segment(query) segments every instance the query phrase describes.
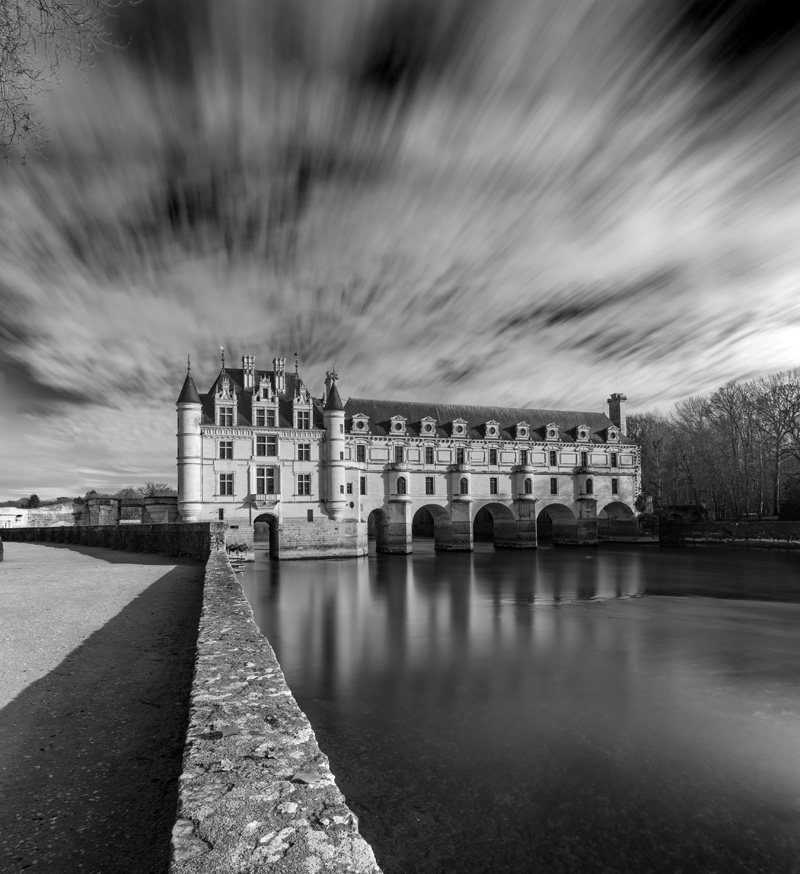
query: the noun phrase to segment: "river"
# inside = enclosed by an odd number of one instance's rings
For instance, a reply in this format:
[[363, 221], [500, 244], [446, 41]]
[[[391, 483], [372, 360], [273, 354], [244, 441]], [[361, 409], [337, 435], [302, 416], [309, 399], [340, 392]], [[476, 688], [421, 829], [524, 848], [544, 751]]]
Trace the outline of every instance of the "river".
[[261, 630], [272, 643], [292, 691], [314, 727], [319, 742], [385, 874], [576, 872], [694, 874], [698, 872], [800, 872], [800, 554], [712, 548], [665, 551], [657, 547], [607, 546], [595, 549], [544, 548], [534, 551], [495, 551], [491, 544], [477, 544], [474, 553], [435, 553], [431, 542], [415, 542], [413, 556], [382, 556], [336, 561], [274, 562], [262, 550], [241, 579]]

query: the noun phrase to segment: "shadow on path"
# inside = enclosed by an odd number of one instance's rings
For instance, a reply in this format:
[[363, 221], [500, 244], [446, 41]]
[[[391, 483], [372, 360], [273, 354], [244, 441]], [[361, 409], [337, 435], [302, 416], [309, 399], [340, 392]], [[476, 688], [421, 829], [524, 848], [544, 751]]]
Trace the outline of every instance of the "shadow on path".
[[[168, 571], [66, 657], [55, 669], [26, 688], [0, 712], [0, 871], [73, 872], [145, 874], [167, 871], [171, 828], [174, 821], [202, 595], [204, 565], [186, 561]], [[176, 559], [119, 553], [120, 560], [147, 564]], [[94, 548], [67, 547], [106, 560]]]

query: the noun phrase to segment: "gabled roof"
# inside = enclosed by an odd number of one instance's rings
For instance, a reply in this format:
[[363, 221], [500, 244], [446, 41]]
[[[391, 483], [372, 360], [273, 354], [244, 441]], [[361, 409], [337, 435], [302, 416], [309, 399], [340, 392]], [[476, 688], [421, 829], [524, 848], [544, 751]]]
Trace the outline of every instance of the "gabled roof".
[[[230, 381], [232, 389], [236, 388], [237, 402], [237, 424], [251, 425], [252, 408], [251, 404], [252, 392], [243, 388], [243, 369], [226, 367], [225, 372]], [[278, 401], [278, 416], [277, 427], [286, 428], [293, 428], [293, 408], [292, 399], [301, 380], [299, 376], [292, 372], [285, 372], [286, 389]], [[222, 376], [221, 370], [207, 393], [201, 395], [203, 418], [202, 424], [214, 424], [214, 397], [218, 390], [218, 386]], [[324, 428], [324, 424], [321, 406], [314, 400], [312, 411], [312, 427]], [[268, 379], [274, 388], [273, 371], [255, 370], [254, 381], [257, 388], [262, 378]]]
[[[484, 439], [483, 426], [493, 419], [500, 424], [500, 435], [502, 439], [515, 440], [515, 425], [520, 422], [527, 422], [531, 428], [531, 440], [543, 439], [546, 426], [551, 423], [559, 425], [561, 441], [574, 442], [574, 433], [567, 433], [583, 424], [589, 428], [591, 441], [599, 443], [605, 442], [602, 435], [606, 428], [614, 427], [613, 423], [605, 413], [578, 411], [566, 411], [442, 404], [419, 402], [378, 400], [359, 398], [350, 398], [345, 405], [346, 420], [351, 421], [354, 414], [362, 413], [370, 417], [371, 433], [378, 436], [391, 435], [391, 417], [404, 416], [407, 420], [406, 431], [412, 435], [421, 435], [421, 420], [427, 416], [437, 421], [436, 436], [451, 437], [449, 426], [456, 418], [467, 421], [467, 437], [474, 439]], [[634, 444], [632, 440], [620, 434], [620, 442]]]
[[198, 393], [190, 373], [188, 372], [179, 396], [175, 404], [187, 403], [196, 404], [201, 404], [201, 399]]

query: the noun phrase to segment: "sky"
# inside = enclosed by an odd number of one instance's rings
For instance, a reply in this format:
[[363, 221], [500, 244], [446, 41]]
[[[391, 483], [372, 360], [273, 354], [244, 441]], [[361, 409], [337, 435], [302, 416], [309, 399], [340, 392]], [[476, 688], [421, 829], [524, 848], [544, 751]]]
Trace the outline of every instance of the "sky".
[[621, 0], [260, 0], [146, 0], [118, 6], [108, 24], [112, 44], [84, 74], [66, 67], [38, 106], [47, 141], [0, 166], [0, 497], [76, 495], [154, 481], [176, 484], [175, 406], [189, 355], [200, 392], [217, 376], [221, 345], [231, 366], [250, 353], [260, 368], [297, 352], [304, 381], [319, 395], [326, 370], [336, 366], [342, 395], [602, 411], [611, 391], [625, 392], [630, 412], [660, 407], [725, 384], [800, 365], [800, 15], [775, 0], [672, 0], [642, 4]]

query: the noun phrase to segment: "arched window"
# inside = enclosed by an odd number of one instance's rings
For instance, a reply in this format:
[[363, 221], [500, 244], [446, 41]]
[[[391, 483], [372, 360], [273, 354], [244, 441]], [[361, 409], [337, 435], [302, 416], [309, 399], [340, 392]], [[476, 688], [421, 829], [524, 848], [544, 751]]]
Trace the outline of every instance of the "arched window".
[[469, 483], [467, 478], [460, 478], [460, 494], [469, 494]]
[[405, 477], [399, 477], [397, 481], [397, 493], [400, 495], [405, 495], [407, 492], [407, 488], [406, 481]]
[[587, 478], [586, 483], [586, 494], [589, 495], [593, 494], [593, 481], [591, 478]]
[[529, 477], [524, 480], [524, 494], [532, 494], [532, 481]]

